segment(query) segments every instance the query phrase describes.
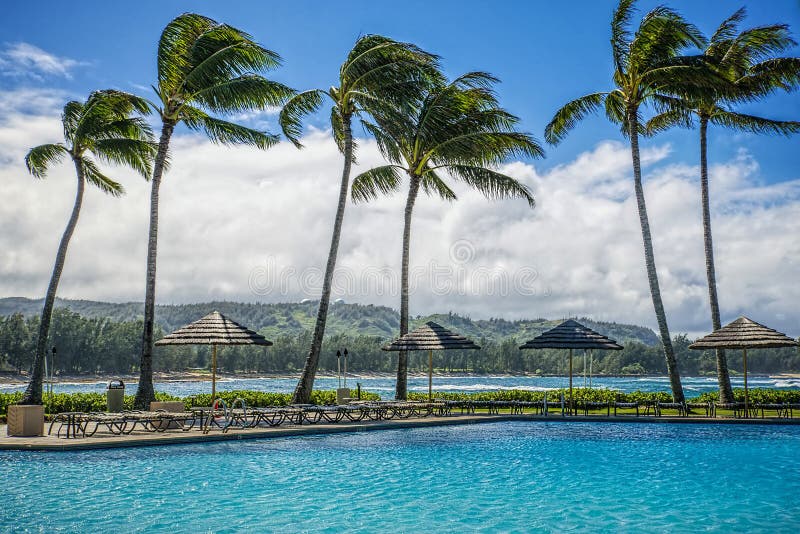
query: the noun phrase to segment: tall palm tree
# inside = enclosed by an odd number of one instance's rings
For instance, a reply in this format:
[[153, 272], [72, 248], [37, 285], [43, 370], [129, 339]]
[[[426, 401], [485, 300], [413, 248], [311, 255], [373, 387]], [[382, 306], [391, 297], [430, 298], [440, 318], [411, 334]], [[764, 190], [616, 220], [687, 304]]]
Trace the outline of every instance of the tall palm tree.
[[113, 196], [120, 196], [124, 193], [123, 186], [101, 172], [94, 160], [115, 164], [127, 165], [148, 179], [155, 150], [151, 130], [141, 117], [133, 114], [148, 112], [147, 102], [124, 92], [109, 90], [93, 92], [85, 102], [71, 101], [65, 105], [62, 115], [64, 142], [40, 145], [30, 150], [25, 159], [29, 173], [38, 178], [44, 178], [50, 167], [68, 155], [72, 161], [77, 175], [77, 192], [72, 212], [62, 236], [44, 302], [40, 323], [31, 379], [22, 399], [22, 404], [41, 404], [45, 356], [52, 313], [58, 286], [65, 262], [68, 246], [78, 221], [86, 182]]
[[[738, 27], [747, 12], [742, 7], [718, 27], [702, 54], [703, 63], [709, 68], [709, 76], [720, 77], [729, 82], [721, 91], [710, 87], [687, 88], [682, 99], [663, 95], [659, 100], [660, 113], [647, 122], [646, 129], [651, 134], [676, 126], [694, 127], [696, 118], [699, 123], [700, 147], [700, 182], [706, 269], [712, 325], [715, 331], [721, 327], [713, 249], [708, 182], [707, 135], [709, 124], [748, 132], [788, 135], [800, 131], [800, 122], [775, 120], [739, 113], [729, 106], [738, 101], [750, 101], [761, 98], [778, 89], [790, 90], [797, 87], [800, 76], [800, 59], [773, 56], [797, 44], [790, 38], [788, 25], [778, 24], [752, 28], [739, 32]], [[717, 348], [716, 355], [720, 402], [733, 402], [733, 397], [725, 351]]]
[[[374, 136], [381, 151], [390, 164], [371, 169], [354, 178], [352, 187], [353, 201], [365, 201], [400, 189], [404, 174], [408, 177], [408, 191], [405, 206], [402, 250], [400, 335], [407, 333], [409, 325], [409, 257], [412, 214], [419, 191], [450, 201], [456, 200], [456, 194], [448, 184], [448, 179], [465, 184], [491, 199], [508, 198], [523, 198], [533, 207], [534, 199], [528, 187], [513, 178], [498, 171], [497, 166], [513, 156], [543, 157], [543, 151], [533, 138], [516, 130], [518, 119], [500, 107], [491, 86], [498, 81], [487, 73], [470, 72], [449, 83], [433, 85], [423, 93], [419, 105], [407, 110], [389, 110], [375, 115], [375, 122], [362, 121], [366, 130]], [[407, 355], [400, 352], [397, 375], [396, 399], [405, 399], [407, 395]]]
[[412, 44], [399, 42], [379, 35], [367, 35], [358, 39], [339, 70], [338, 86], [327, 90], [315, 89], [299, 93], [287, 102], [280, 115], [280, 121], [284, 134], [300, 148], [301, 121], [304, 116], [319, 110], [327, 96], [332, 103], [330, 117], [333, 136], [344, 158], [337, 208], [315, 326], [310, 349], [305, 361], [304, 368], [293, 395], [293, 403], [308, 403], [319, 362], [331, 294], [332, 281], [337, 257], [355, 148], [352, 132], [352, 118], [395, 107], [403, 108], [415, 100], [422, 86], [437, 75], [437, 57], [421, 50]]
[[277, 136], [214, 117], [208, 113], [242, 112], [280, 106], [295, 92], [281, 84], [265, 78], [257, 73], [280, 65], [280, 55], [259, 45], [245, 32], [197, 14], [187, 13], [179, 16], [166, 25], [160, 37], [157, 58], [158, 82], [154, 89], [160, 102], [157, 107], [162, 126], [152, 177], [143, 338], [139, 382], [135, 402], [136, 408], [145, 409], [154, 398], [152, 375], [152, 362], [155, 301], [159, 190], [169, 151], [169, 143], [176, 126], [181, 123], [192, 130], [204, 132], [213, 142], [225, 144], [243, 144], [265, 149], [278, 142]]
[[604, 106], [606, 115], [611, 121], [621, 125], [622, 134], [630, 139], [635, 191], [643, 241], [646, 267], [651, 294], [667, 365], [673, 397], [676, 402], [684, 402], [684, 396], [661, 296], [641, 176], [641, 168], [638, 136], [641, 129], [641, 106], [651, 102], [676, 79], [696, 85], [709, 84], [708, 79], [703, 77], [699, 68], [677, 55], [686, 47], [702, 47], [705, 41], [699, 31], [675, 12], [665, 7], [658, 7], [647, 14], [641, 21], [635, 34], [631, 35], [629, 28], [635, 12], [634, 6], [635, 0], [621, 0], [614, 13], [611, 26], [612, 34], [611, 40], [614, 69], [613, 81], [616, 87], [610, 91], [590, 94], [569, 102], [558, 111], [544, 132], [548, 143], [557, 144], [584, 117]]

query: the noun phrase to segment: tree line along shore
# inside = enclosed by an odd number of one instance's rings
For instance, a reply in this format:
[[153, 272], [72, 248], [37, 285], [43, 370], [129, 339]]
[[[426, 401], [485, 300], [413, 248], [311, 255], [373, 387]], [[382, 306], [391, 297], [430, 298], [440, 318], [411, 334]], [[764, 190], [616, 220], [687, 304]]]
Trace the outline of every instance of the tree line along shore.
[[[64, 308], [55, 308], [48, 346], [57, 348], [54, 363], [56, 372], [62, 376], [99, 375], [135, 375], [138, 371], [142, 320], [115, 321], [105, 317], [86, 317]], [[481, 351], [454, 350], [434, 352], [434, 368], [440, 373], [565, 375], [567, 371], [564, 350], [519, 351], [518, 347], [528, 336], [529, 323], [520, 322], [520, 328], [516, 333], [502, 325], [503, 336], [478, 335], [475, 339], [483, 347]], [[302, 328], [291, 333], [272, 337], [275, 346], [265, 349], [241, 346], [218, 348], [218, 365], [225, 373], [258, 374], [277, 374], [296, 377], [302, 368], [311, 334], [309, 330]], [[390, 337], [342, 331], [324, 338], [320, 361], [320, 372], [335, 373], [337, 369], [336, 350], [348, 349], [348, 371], [355, 373], [392, 373], [396, 365], [396, 357], [380, 349]], [[588, 362], [594, 375], [663, 375], [663, 351], [658, 344], [649, 345], [633, 338], [625, 340], [623, 351], [597, 351]], [[16, 313], [0, 318], [0, 367], [18, 375], [31, 367], [38, 328], [38, 316]], [[153, 362], [155, 373], [184, 373], [188, 370], [209, 368], [211, 346], [160, 347]], [[765, 374], [800, 371], [800, 350], [787, 348], [767, 351], [753, 351], [747, 355], [750, 372]], [[673, 337], [682, 376], [713, 375], [716, 369], [714, 351], [694, 351], [687, 348], [693, 340], [684, 335]], [[408, 370], [421, 373], [427, 369], [427, 358], [411, 357]], [[464, 324], [465, 318], [455, 315], [436, 317], [444, 323]], [[742, 361], [731, 353], [730, 367], [733, 373], [742, 372]], [[638, 332], [640, 327], [609, 324], [607, 328], [617, 328], [618, 332]], [[156, 333], [157, 339], [164, 335], [160, 325]], [[545, 329], [548, 323], [541, 323], [540, 328]], [[582, 370], [581, 358], [576, 364]]]

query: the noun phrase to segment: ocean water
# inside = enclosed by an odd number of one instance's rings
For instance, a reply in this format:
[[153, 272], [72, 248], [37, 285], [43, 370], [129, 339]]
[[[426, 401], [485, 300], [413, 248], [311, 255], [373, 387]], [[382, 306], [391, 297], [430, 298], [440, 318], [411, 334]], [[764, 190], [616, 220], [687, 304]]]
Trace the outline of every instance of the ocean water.
[[[568, 377], [498, 376], [433, 377], [434, 391], [455, 392], [479, 392], [516, 389], [537, 391], [568, 387]], [[670, 391], [669, 379], [665, 377], [593, 377], [591, 383], [592, 387], [614, 389], [622, 392], [643, 391]], [[217, 381], [218, 390], [252, 390], [291, 393], [298, 382], [296, 378], [222, 378]], [[361, 384], [363, 390], [376, 393], [387, 399], [394, 397], [395, 377], [381, 377], [350, 375], [346, 385], [355, 389], [357, 383]], [[181, 396], [210, 392], [210, 381], [163, 381], [155, 383], [155, 390]], [[708, 391], [717, 391], [716, 377], [681, 377], [686, 397], [691, 398]], [[749, 376], [748, 387], [756, 388], [800, 389], [800, 379], [776, 378], [765, 376]], [[90, 383], [57, 383], [53, 389], [57, 392], [104, 392], [107, 386], [107, 380]], [[411, 376], [408, 380], [409, 391], [426, 392], [428, 387], [427, 377]], [[332, 390], [339, 386], [336, 377], [318, 377], [315, 383], [315, 389]], [[0, 384], [0, 392], [23, 391], [26, 384]], [[588, 380], [576, 375], [573, 379], [575, 387], [589, 386]], [[743, 387], [743, 378], [732, 377], [733, 387]], [[126, 393], [133, 394], [136, 389], [136, 383], [126, 383]]]
[[42, 453], [0, 451], [0, 473], [5, 503], [0, 509], [0, 531], [119, 532], [478, 532], [588, 531], [638, 532], [800, 532], [800, 509], [795, 502], [800, 489], [800, 426], [778, 426], [525, 422], [507, 422], [419, 429], [392, 430], [349, 434], [84, 452]]

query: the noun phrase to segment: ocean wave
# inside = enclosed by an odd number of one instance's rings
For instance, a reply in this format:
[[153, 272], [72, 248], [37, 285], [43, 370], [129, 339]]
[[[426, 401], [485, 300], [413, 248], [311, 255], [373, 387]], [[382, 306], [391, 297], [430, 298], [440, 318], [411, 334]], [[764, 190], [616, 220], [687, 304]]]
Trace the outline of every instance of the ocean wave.
[[[434, 389], [441, 391], [489, 391], [502, 390], [547, 391], [558, 389], [557, 387], [547, 387], [524, 385], [508, 385], [508, 386], [492, 384], [435, 384]], [[415, 386], [411, 388], [414, 391], [427, 391], [427, 385], [423, 386]]]
[[772, 383], [775, 388], [800, 388], [800, 379], [785, 379], [781, 380], [774, 380]]

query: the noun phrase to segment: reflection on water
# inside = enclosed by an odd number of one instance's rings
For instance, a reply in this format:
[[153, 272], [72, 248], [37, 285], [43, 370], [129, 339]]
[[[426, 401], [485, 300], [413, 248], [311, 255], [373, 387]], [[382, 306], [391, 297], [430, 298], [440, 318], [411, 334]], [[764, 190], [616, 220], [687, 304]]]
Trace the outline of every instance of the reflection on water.
[[[568, 386], [568, 377], [491, 376], [456, 376], [434, 377], [434, 390], [446, 392], [478, 392], [510, 390], [544, 391]], [[646, 377], [592, 377], [591, 387], [617, 390], [623, 392], [643, 391], [647, 392], [670, 391], [669, 380], [666, 376]], [[296, 385], [296, 378], [218, 378], [218, 390], [250, 390], [291, 393]], [[363, 390], [376, 393], [385, 398], [392, 398], [395, 386], [394, 377], [379, 377], [350, 375], [346, 384], [354, 389], [359, 382]], [[179, 396], [210, 392], [210, 381], [163, 381], [155, 383], [155, 390]], [[760, 376], [752, 376], [747, 380], [750, 388], [800, 389], [800, 378], [791, 378]], [[702, 393], [717, 390], [716, 377], [682, 377], [682, 383], [688, 397], [694, 397]], [[104, 392], [107, 385], [106, 380], [89, 383], [57, 383], [54, 391], [63, 393], [86, 392]], [[408, 377], [408, 391], [427, 392], [427, 377], [418, 377]], [[336, 377], [317, 377], [314, 388], [325, 390], [335, 389], [339, 383]], [[0, 384], [0, 392], [23, 391], [26, 384]], [[573, 377], [574, 387], [588, 386], [589, 382], [582, 375]], [[743, 378], [731, 377], [733, 387], [743, 387]], [[133, 394], [136, 390], [136, 383], [126, 383], [126, 393]]]

